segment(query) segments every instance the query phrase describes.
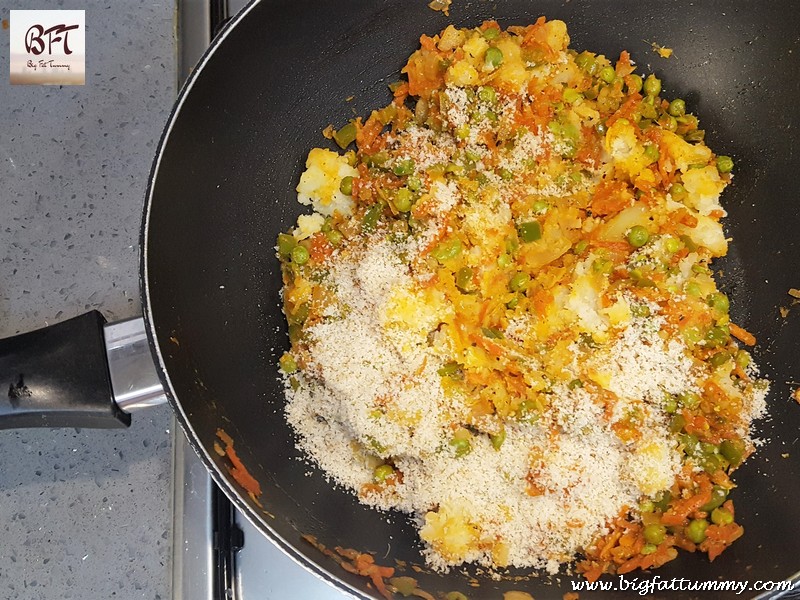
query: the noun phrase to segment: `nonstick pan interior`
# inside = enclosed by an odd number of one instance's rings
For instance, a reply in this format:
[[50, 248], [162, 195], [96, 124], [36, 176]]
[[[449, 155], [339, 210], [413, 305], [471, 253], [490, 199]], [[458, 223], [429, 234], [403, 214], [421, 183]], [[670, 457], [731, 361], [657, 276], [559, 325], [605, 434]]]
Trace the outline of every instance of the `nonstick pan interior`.
[[[715, 263], [723, 287], [732, 297], [732, 318], [759, 337], [756, 358], [774, 385], [769, 399], [771, 418], [760, 426], [765, 445], [735, 474], [737, 518], [746, 534], [712, 564], [702, 556], [684, 555], [656, 572], [661, 578], [777, 580], [792, 577], [800, 568], [800, 455], [797, 405], [789, 399], [790, 381], [800, 381], [800, 306], [792, 308], [788, 288], [799, 287], [798, 258], [800, 148], [795, 140], [800, 123], [796, 106], [800, 91], [800, 15], [790, 0], [768, 2], [606, 1], [454, 0], [449, 17], [429, 9], [425, 0], [272, 1], [259, 2], [225, 31], [183, 93], [163, 139], [152, 179], [143, 236], [144, 304], [165, 380], [180, 422], [220, 484], [251, 520], [292, 554], [329, 580], [336, 578], [370, 598], [376, 594], [361, 578], [348, 574], [299, 538], [301, 534], [315, 534], [323, 544], [374, 552], [379, 563], [393, 565], [396, 559], [422, 565], [416, 533], [403, 516], [381, 514], [359, 505], [353, 496], [330, 485], [316, 469], [302, 462], [282, 413], [283, 394], [275, 362], [289, 344], [279, 303], [280, 275], [273, 248], [276, 235], [293, 224], [301, 209], [293, 192], [309, 148], [329, 144], [319, 132], [330, 123], [337, 125], [389, 102], [388, 88], [423, 33], [434, 34], [449, 24], [475, 26], [492, 17], [503, 26], [533, 23], [539, 15], [566, 20], [574, 48], [592, 50], [614, 58], [629, 49], [641, 73], [656, 72], [663, 81], [665, 97], [682, 97], [700, 118], [711, 149], [736, 159], [735, 179], [724, 195], [731, 255]], [[461, 571], [443, 575], [425, 572], [412, 573], [429, 592], [463, 591], [470, 598], [501, 598], [503, 590], [524, 589], [540, 600], [570, 592], [567, 576], [559, 583], [496, 581], [477, 575], [481, 587], [473, 588]], [[212, 451], [218, 427], [234, 437], [237, 452], [263, 488], [263, 511], [229, 476], [225, 461]], [[653, 52], [651, 41], [675, 50], [667, 60]], [[791, 308], [783, 319], [779, 307]]]

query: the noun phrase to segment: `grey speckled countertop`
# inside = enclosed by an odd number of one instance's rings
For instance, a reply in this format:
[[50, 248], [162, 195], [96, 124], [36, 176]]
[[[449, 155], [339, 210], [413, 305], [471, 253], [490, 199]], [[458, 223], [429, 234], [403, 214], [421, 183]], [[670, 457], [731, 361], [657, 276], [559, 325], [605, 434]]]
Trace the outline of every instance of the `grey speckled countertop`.
[[[175, 7], [173, 2], [59, 1], [22, 2], [13, 0], [0, 9], [0, 18], [9, 19], [9, 9], [56, 8], [86, 10], [86, 86], [10, 86], [8, 29], [0, 31], [0, 337], [40, 327], [97, 308], [112, 320], [138, 315], [138, 232], [147, 178], [157, 143], [176, 93]], [[172, 417], [167, 407], [136, 414], [131, 428], [125, 431], [63, 430], [0, 431], [0, 599], [127, 598], [165, 599], [170, 597], [171, 475]]]

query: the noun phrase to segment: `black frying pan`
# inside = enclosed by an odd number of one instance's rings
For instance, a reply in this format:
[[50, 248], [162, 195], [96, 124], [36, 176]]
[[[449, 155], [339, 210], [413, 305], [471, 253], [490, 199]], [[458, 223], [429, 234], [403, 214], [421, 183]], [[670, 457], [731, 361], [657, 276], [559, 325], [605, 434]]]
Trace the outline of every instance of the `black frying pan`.
[[[302, 463], [282, 414], [283, 396], [275, 362], [289, 344], [279, 303], [280, 275], [273, 248], [276, 235], [293, 224], [301, 210], [293, 192], [309, 148], [327, 144], [319, 132], [330, 123], [337, 125], [389, 102], [386, 84], [395, 80], [422, 33], [434, 34], [450, 23], [469, 27], [494, 17], [503, 25], [532, 23], [539, 15], [566, 20], [574, 48], [593, 50], [614, 58], [627, 48], [644, 75], [654, 69], [663, 80], [665, 97], [682, 97], [700, 120], [712, 149], [735, 157], [736, 177], [722, 199], [728, 211], [727, 232], [734, 240], [729, 256], [715, 265], [732, 300], [732, 317], [760, 338], [755, 357], [774, 384], [769, 399], [771, 419], [762, 424], [760, 437], [769, 441], [735, 475], [737, 516], [747, 533], [712, 564], [700, 555], [684, 555], [656, 572], [632, 577], [699, 580], [784, 580], [800, 572], [800, 455], [797, 406], [789, 399], [790, 382], [800, 377], [800, 305], [782, 319], [778, 307], [790, 307], [789, 287], [799, 287], [798, 258], [800, 150], [794, 140], [800, 127], [800, 15], [793, 2], [549, 0], [454, 0], [450, 17], [428, 9], [424, 0], [266, 0], [248, 7], [215, 41], [181, 94], [161, 142], [148, 193], [142, 240], [142, 271], [145, 314], [162, 379], [184, 430], [220, 485], [237, 505], [268, 537], [317, 574], [360, 597], [379, 597], [363, 578], [349, 574], [300, 539], [301, 534], [313, 534], [324, 544], [373, 552], [381, 564], [423, 565], [416, 533], [401, 514], [385, 516], [360, 505], [353, 496], [328, 484], [319, 472]], [[505, 590], [526, 590], [538, 600], [558, 598], [571, 589], [568, 580], [493, 581], [477, 574], [477, 589], [461, 571], [446, 575], [408, 570], [428, 592], [462, 591], [470, 598], [500, 599]], [[264, 490], [261, 509], [228, 475], [227, 462], [212, 450], [220, 426], [235, 439], [236, 450]], [[648, 41], [675, 49], [672, 59], [658, 58]], [[634, 592], [580, 595], [584, 598], [630, 597]], [[702, 594], [662, 592], [652, 597], [696, 597]], [[702, 597], [736, 597], [733, 592], [716, 592]]]

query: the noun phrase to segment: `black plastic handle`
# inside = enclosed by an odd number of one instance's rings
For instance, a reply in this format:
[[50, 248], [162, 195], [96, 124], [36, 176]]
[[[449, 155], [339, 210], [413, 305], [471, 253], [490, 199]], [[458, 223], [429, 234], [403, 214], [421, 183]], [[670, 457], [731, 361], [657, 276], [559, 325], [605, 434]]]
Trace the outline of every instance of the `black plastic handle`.
[[104, 318], [99, 312], [93, 311], [66, 321], [24, 334], [0, 340], [0, 429], [35, 427], [64, 427], [117, 428], [130, 426], [131, 416], [121, 411], [114, 401], [103, 332]]

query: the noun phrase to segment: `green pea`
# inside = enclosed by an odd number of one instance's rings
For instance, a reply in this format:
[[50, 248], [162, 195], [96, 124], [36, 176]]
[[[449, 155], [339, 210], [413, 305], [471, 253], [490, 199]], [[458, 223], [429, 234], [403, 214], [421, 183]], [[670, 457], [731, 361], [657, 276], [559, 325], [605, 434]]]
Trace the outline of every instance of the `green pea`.
[[346, 176], [341, 180], [339, 189], [341, 193], [348, 196], [352, 195], [353, 187], [352, 185], [354, 177], [350, 176]]
[[568, 103], [572, 104], [582, 97], [580, 93], [576, 90], [572, 88], [565, 88], [562, 95], [563, 100]]
[[461, 437], [450, 439], [449, 445], [454, 449], [455, 457], [460, 457], [467, 454], [472, 450], [471, 445], [469, 439]]
[[711, 514], [711, 519], [714, 524], [723, 526], [733, 523], [734, 518], [731, 512], [725, 509], [720, 507], [713, 510]]
[[632, 94], [637, 93], [641, 91], [643, 86], [643, 81], [642, 77], [636, 74], [629, 75], [628, 88], [628, 94]]
[[693, 519], [688, 525], [685, 530], [685, 534], [688, 539], [696, 544], [702, 543], [706, 538], [706, 530], [709, 524], [705, 519]]
[[729, 310], [729, 299], [724, 293], [718, 292], [710, 295], [707, 300], [708, 304], [718, 313], [721, 315], [727, 314]]
[[583, 382], [579, 379], [572, 379], [568, 384], [568, 389], [572, 390], [583, 387]]
[[643, 499], [639, 504], [639, 508], [640, 512], [645, 513], [649, 513], [655, 511], [655, 505], [651, 499]]
[[640, 551], [641, 555], [647, 555], [652, 554], [657, 551], [658, 547], [654, 544], [649, 543], [644, 545]]
[[495, 450], [499, 450], [503, 444], [506, 438], [506, 433], [505, 428], [498, 433], [490, 435], [490, 440], [492, 445]]
[[498, 38], [500, 34], [499, 28], [491, 27], [486, 29], [482, 33], [483, 37], [488, 40], [493, 40]]
[[503, 55], [502, 51], [498, 48], [494, 47], [490, 47], [486, 52], [485, 57], [485, 61], [487, 66], [491, 68], [495, 68], [501, 65], [503, 61]]
[[514, 309], [518, 306], [519, 302], [519, 297], [515, 295], [510, 301], [506, 303], [506, 307], [509, 309], [513, 310]]
[[279, 360], [279, 367], [287, 374], [295, 373], [298, 369], [298, 365], [292, 355], [287, 352], [283, 354]]
[[698, 407], [700, 403], [701, 399], [697, 393], [691, 391], [687, 391], [679, 394], [677, 399], [680, 405], [685, 408], [692, 410]]
[[412, 175], [408, 178], [406, 182], [406, 186], [413, 192], [417, 192], [421, 189], [422, 185], [421, 180], [417, 177]]
[[530, 281], [530, 277], [527, 273], [521, 272], [517, 272], [511, 279], [509, 283], [509, 287], [512, 291], [516, 292], [524, 290], [529, 285]]
[[468, 138], [470, 134], [470, 129], [469, 125], [465, 124], [461, 124], [456, 128], [455, 132], [457, 139], [464, 140]]
[[343, 150], [356, 139], [357, 129], [354, 123], [350, 122], [334, 133], [334, 140]]
[[604, 122], [600, 122], [595, 125], [595, 130], [596, 130], [598, 134], [605, 136], [605, 135], [607, 131], [607, 126]]
[[513, 259], [508, 254], [504, 253], [499, 256], [497, 260], [498, 266], [504, 269], [510, 267], [513, 263]]
[[672, 132], [676, 132], [678, 126], [676, 118], [667, 114], [664, 119], [659, 120], [660, 125], [661, 123], [662, 128], [668, 131]]
[[393, 173], [398, 176], [405, 176], [410, 175], [414, 172], [415, 168], [415, 163], [413, 159], [404, 159], [396, 163], [393, 168]]
[[652, 163], [658, 161], [660, 154], [659, 147], [655, 144], [647, 144], [644, 148], [644, 154], [651, 164]]
[[341, 243], [343, 238], [343, 234], [336, 230], [332, 230], [324, 234], [328, 240], [333, 246], [337, 246]]
[[676, 412], [678, 407], [677, 398], [671, 394], [667, 394], [665, 397], [664, 402], [662, 406], [664, 411], [669, 414], [672, 414]]
[[464, 292], [470, 292], [473, 288], [473, 270], [469, 267], [461, 267], [456, 274], [455, 281], [457, 287]]
[[397, 190], [394, 200], [394, 207], [400, 212], [407, 212], [411, 209], [413, 201], [413, 193], [407, 188], [401, 188]]
[[670, 193], [674, 200], [678, 200], [686, 196], [687, 192], [684, 186], [680, 183], [674, 183], [670, 188]]
[[654, 74], [650, 74], [644, 82], [643, 87], [644, 91], [647, 96], [655, 97], [660, 93], [661, 89], [661, 82]]
[[482, 86], [478, 91], [478, 99], [482, 102], [494, 105], [497, 101], [497, 96], [496, 92], [494, 88], [490, 86]]
[[304, 265], [309, 261], [310, 257], [308, 250], [304, 246], [298, 245], [292, 249], [291, 254], [291, 258], [294, 263], [298, 265]]
[[546, 201], [541, 200], [537, 200], [532, 204], [531, 208], [534, 213], [539, 214], [544, 214], [549, 210], [550, 206]]
[[737, 351], [737, 352], [734, 358], [736, 365], [742, 369], [746, 369], [749, 365], [751, 361], [751, 357], [747, 351], [741, 349]]
[[613, 83], [616, 78], [616, 73], [613, 67], [609, 66], [605, 66], [607, 67], [602, 68], [599, 74], [600, 79], [606, 83], [609, 84]]
[[514, 174], [510, 170], [503, 168], [504, 169], [500, 169], [499, 174], [501, 178], [505, 181], [509, 181], [513, 179], [514, 178]]
[[686, 111], [686, 105], [684, 100], [680, 99], [675, 99], [670, 102], [667, 112], [674, 117], [679, 117], [684, 115]]
[[740, 440], [723, 440], [720, 445], [720, 453], [734, 468], [740, 465], [744, 457], [745, 451], [744, 443]]
[[720, 173], [730, 173], [734, 166], [733, 160], [730, 156], [726, 156], [718, 156], [716, 162], [717, 168]]
[[456, 238], [451, 240], [443, 242], [431, 251], [431, 255], [439, 261], [442, 262], [453, 259], [460, 255], [462, 249], [462, 245], [459, 239]]
[[673, 254], [681, 249], [682, 243], [676, 238], [672, 237], [668, 237], [665, 241], [665, 248], [669, 253]]
[[293, 235], [282, 233], [278, 235], [277, 244], [279, 253], [283, 256], [289, 256], [294, 248], [297, 244], [296, 240]]
[[647, 229], [639, 224], [630, 229], [627, 235], [627, 240], [633, 247], [638, 248], [644, 246], [648, 242], [650, 237]]
[[388, 464], [382, 464], [375, 468], [373, 472], [373, 477], [374, 481], [378, 483], [382, 483], [386, 482], [389, 478], [393, 476], [395, 472], [394, 468]]
[[542, 236], [541, 224], [537, 221], [532, 221], [519, 224], [517, 227], [518, 234], [521, 241], [528, 243], [539, 240]]
[[666, 527], [660, 524], [653, 523], [644, 527], [643, 533], [645, 541], [650, 544], [659, 545], [665, 540], [666, 534]]

